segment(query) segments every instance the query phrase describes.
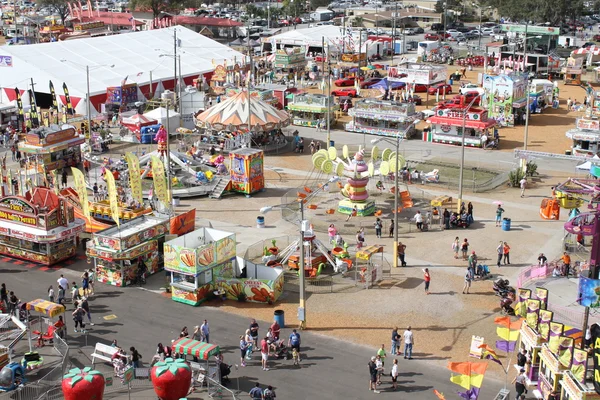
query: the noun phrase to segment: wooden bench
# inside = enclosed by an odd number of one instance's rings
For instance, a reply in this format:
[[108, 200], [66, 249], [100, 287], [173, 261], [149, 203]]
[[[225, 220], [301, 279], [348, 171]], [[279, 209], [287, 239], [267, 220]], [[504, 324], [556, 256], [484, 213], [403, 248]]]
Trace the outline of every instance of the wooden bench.
[[92, 365], [95, 366], [95, 359], [100, 359], [106, 362], [111, 363], [112, 357], [118, 350], [117, 348], [112, 346], [100, 343], [96, 343], [94, 351], [91, 355], [92, 359]]

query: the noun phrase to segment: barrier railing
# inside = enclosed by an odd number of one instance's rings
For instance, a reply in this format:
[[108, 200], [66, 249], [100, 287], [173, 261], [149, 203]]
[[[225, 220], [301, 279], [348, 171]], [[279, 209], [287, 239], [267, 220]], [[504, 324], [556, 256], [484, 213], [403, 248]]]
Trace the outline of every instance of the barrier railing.
[[529, 267], [523, 268], [518, 277], [516, 287], [519, 288], [525, 287], [532, 281], [538, 279], [542, 279], [547, 277], [552, 274], [553, 269], [556, 264], [554, 262], [542, 265], [533, 265]]

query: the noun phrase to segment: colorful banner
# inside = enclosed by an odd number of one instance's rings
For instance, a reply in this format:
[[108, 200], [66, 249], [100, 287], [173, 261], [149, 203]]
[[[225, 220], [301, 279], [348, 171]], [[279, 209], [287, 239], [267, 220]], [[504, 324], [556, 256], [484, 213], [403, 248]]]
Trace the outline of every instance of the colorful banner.
[[488, 116], [495, 119], [500, 126], [514, 126], [513, 103], [516, 103], [525, 98], [526, 82], [526, 74], [513, 74], [509, 75], [484, 75], [483, 80], [483, 85], [484, 93], [480, 103], [488, 109]]
[[21, 96], [21, 94], [18, 88], [16, 86], [15, 90], [16, 96], [16, 100], [18, 111], [18, 119], [22, 122], [24, 122], [24, 113], [23, 104]]
[[473, 335], [472, 336], [471, 343], [469, 352], [469, 356], [474, 358], [481, 359], [483, 351], [481, 347], [484, 343], [484, 337]]
[[532, 299], [528, 299], [526, 305], [527, 303], [527, 313], [526, 317], [527, 325], [533, 329], [537, 331], [537, 325], [538, 325], [540, 305], [542, 303], [538, 300]]
[[195, 227], [196, 209], [193, 209], [189, 211], [175, 216], [170, 219], [170, 234], [181, 236], [187, 233], [194, 231]]
[[169, 193], [168, 193], [164, 166], [160, 158], [156, 156], [151, 156], [152, 170], [154, 185], [154, 191], [159, 201], [163, 203], [165, 207], [169, 207], [170, 205]]
[[67, 110], [66, 110], [65, 114], [68, 115], [75, 115], [75, 114], [70, 97], [68, 89], [66, 83], [63, 83], [63, 90], [65, 97], [65, 101]]
[[573, 361], [571, 367], [571, 371], [575, 380], [583, 384], [585, 383], [585, 373], [587, 366], [587, 351], [575, 348], [573, 351]]
[[458, 375], [451, 376], [450, 381], [462, 387], [468, 391], [465, 393], [459, 393], [460, 397], [477, 400], [479, 392], [481, 387], [485, 372], [488, 364], [483, 362], [449, 362], [447, 368]]
[[105, 169], [105, 178], [107, 185], [107, 189], [108, 195], [111, 214], [112, 219], [114, 220], [118, 227], [120, 226], [119, 215], [119, 209], [118, 198], [115, 181], [113, 174], [109, 169]]
[[33, 91], [30, 89], [28, 90], [30, 102], [30, 115], [33, 127], [37, 127], [40, 125], [38, 111]]
[[556, 354], [558, 351], [560, 342], [559, 341], [560, 336], [563, 334], [563, 328], [564, 328], [563, 324], [555, 322], [550, 322], [550, 332], [549, 336], [548, 347], [551, 352]]
[[538, 287], [537, 286], [534, 290], [534, 295], [540, 302], [540, 310], [546, 310], [547, 308], [548, 296], [548, 290], [544, 288]]
[[559, 339], [558, 360], [564, 367], [569, 368], [571, 367], [573, 356], [574, 342], [573, 338], [568, 337], [564, 336], [560, 336]]
[[52, 99], [52, 107], [53, 107], [55, 111], [53, 115], [54, 117], [54, 123], [57, 124], [59, 123], [59, 119], [58, 112], [59, 111], [58, 102], [54, 86], [51, 80], [49, 82], [49, 86], [50, 92]]
[[587, 307], [595, 308], [600, 307], [600, 280], [593, 279], [587, 278], [581, 276], [579, 279], [579, 292], [578, 301], [580, 305]]
[[590, 330], [592, 336], [593, 350], [594, 370], [594, 388], [597, 393], [600, 393], [600, 326], [595, 323], [591, 325]]
[[282, 292], [283, 288], [283, 273], [275, 281], [271, 280], [247, 279], [227, 279], [217, 278], [215, 281], [216, 287], [224, 291], [227, 298], [233, 300], [238, 300], [243, 299], [248, 302], [267, 303], [271, 304], [277, 300]]
[[[81, 204], [81, 208], [84, 216], [90, 221], [90, 215], [88, 197], [87, 189], [84, 175], [78, 168], [72, 167], [71, 168], [74, 180], [75, 190], [77, 191], [79, 200]], [[59, 185], [57, 172], [55, 169], [53, 172], [53, 180], [56, 194], [58, 192]]]
[[138, 157], [131, 152], [127, 152], [125, 155], [129, 171], [129, 178], [132, 198], [141, 204], [143, 204], [142, 187], [141, 180], [141, 176]]
[[540, 310], [539, 313], [538, 332], [544, 341], [548, 341], [550, 336], [550, 323], [553, 317], [553, 312], [546, 310]]
[[531, 296], [531, 291], [532, 290], [519, 288], [517, 294], [518, 298], [518, 302], [515, 306], [515, 315], [522, 317], [526, 317], [527, 308], [526, 307], [526, 300], [527, 300], [532, 297]]
[[216, 242], [216, 263], [219, 264], [226, 261], [230, 259], [236, 255], [236, 243], [235, 236], [228, 236]]

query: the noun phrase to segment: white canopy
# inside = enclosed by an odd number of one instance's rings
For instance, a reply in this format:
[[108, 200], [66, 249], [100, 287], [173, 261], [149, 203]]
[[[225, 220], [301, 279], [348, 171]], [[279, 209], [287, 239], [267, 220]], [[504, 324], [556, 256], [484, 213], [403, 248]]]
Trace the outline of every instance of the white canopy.
[[[148, 118], [157, 120], [158, 122], [166, 127], [167, 125], [167, 108], [160, 107], [155, 109], [144, 114], [144, 116]], [[169, 123], [169, 127], [170, 131], [173, 131], [180, 126], [180, 114], [173, 110], [169, 109], [168, 116]]]
[[276, 35], [272, 36], [268, 39], [269, 43], [274, 41], [278, 44], [296, 45], [315, 46], [321, 47], [323, 37], [326, 43], [332, 46], [336, 47], [340, 45], [340, 41], [344, 36], [340, 26], [329, 25], [323, 25], [310, 28], [292, 30]]
[[590, 170], [592, 165], [596, 165], [598, 164], [598, 160], [600, 160], [600, 156], [599, 158], [598, 155], [594, 155], [591, 160], [595, 161], [594, 162], [590, 161], [587, 161], [583, 163], [576, 166], [576, 169], [580, 170], [584, 170], [588, 171]]

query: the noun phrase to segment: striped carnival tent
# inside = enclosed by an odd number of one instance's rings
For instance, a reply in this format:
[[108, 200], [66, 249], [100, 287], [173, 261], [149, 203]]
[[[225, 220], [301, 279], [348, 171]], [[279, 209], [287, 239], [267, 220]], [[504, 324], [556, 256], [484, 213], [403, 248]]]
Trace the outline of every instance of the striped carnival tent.
[[187, 338], [181, 338], [172, 343], [173, 352], [177, 354], [181, 354], [195, 356], [202, 360], [209, 360], [210, 357], [216, 355], [221, 351], [219, 346]]
[[63, 305], [55, 303], [42, 299], [37, 299], [31, 301], [27, 303], [26, 308], [30, 311], [34, 310], [42, 314], [52, 318], [65, 312], [65, 308]]

